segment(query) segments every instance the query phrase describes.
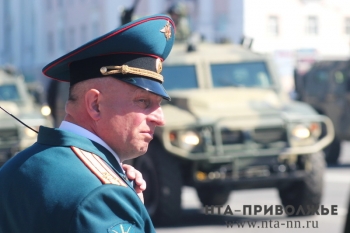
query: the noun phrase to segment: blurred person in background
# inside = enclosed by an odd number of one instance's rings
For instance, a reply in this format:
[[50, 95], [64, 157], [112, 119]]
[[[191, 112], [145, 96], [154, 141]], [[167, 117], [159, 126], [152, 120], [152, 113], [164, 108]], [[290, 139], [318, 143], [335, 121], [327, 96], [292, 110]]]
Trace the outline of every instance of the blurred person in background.
[[180, 2], [178, 2], [169, 7], [169, 8], [167, 12], [173, 20], [176, 26], [176, 41], [182, 42], [187, 40], [190, 36], [191, 32], [190, 25], [188, 19], [188, 10], [185, 4]]

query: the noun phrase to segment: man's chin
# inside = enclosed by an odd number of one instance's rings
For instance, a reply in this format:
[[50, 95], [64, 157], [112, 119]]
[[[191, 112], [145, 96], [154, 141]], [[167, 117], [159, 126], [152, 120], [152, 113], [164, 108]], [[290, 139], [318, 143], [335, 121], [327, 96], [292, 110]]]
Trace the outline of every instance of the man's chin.
[[147, 144], [139, 148], [137, 155], [134, 157], [136, 158], [143, 155], [147, 153], [148, 149], [148, 142]]
[[140, 156], [145, 154], [148, 150], [148, 143], [147, 146], [142, 147], [140, 151]]

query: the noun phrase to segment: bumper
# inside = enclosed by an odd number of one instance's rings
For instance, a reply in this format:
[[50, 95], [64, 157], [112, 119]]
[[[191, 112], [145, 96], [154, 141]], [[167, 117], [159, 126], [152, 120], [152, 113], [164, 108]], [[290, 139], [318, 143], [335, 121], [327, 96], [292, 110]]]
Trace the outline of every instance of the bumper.
[[267, 177], [253, 177], [249, 178], [231, 179], [220, 179], [201, 181], [196, 180], [192, 186], [199, 187], [203, 187], [207, 186], [211, 188], [218, 187], [224, 187], [229, 190], [257, 189], [262, 188], [276, 188], [284, 185], [284, 184], [296, 181], [303, 180], [307, 173], [306, 171], [296, 171], [286, 174], [274, 174]]
[[231, 162], [227, 163], [214, 164], [207, 161], [197, 161], [193, 162], [192, 176], [193, 186], [223, 186], [228, 189], [232, 190], [243, 189], [266, 188], [279, 187], [292, 181], [297, 181], [303, 179], [310, 174], [314, 166], [311, 160], [312, 156], [322, 156], [323, 152], [311, 155], [303, 155], [287, 156], [282, 158], [279, 156], [273, 156], [250, 158], [234, 158]]

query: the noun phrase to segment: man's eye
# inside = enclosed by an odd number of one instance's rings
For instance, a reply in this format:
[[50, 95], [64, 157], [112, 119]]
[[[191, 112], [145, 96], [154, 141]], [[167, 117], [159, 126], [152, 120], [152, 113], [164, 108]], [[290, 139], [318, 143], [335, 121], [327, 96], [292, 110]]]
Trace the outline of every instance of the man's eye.
[[139, 99], [138, 102], [144, 106], [147, 107], [149, 106], [149, 100], [145, 99]]

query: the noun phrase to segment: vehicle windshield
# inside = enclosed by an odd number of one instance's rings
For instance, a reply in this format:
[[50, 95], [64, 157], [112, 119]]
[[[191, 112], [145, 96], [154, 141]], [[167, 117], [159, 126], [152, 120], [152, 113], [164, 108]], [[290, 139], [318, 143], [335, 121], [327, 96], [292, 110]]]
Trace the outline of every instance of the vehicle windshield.
[[304, 88], [310, 93], [308, 94], [319, 96], [324, 96], [324, 93], [327, 93], [329, 88], [329, 80], [330, 70], [325, 68], [321, 69], [313, 69], [309, 71], [311, 72], [306, 73], [304, 81]]
[[178, 66], [163, 66], [162, 74], [164, 78], [164, 81], [163, 86], [164, 86], [166, 90], [188, 89], [191, 89], [198, 88], [197, 76], [196, 75], [195, 66], [193, 65], [180, 65]]
[[243, 63], [219, 64], [211, 64], [211, 70], [213, 85], [215, 87], [227, 87], [231, 86], [244, 87], [251, 87], [268, 88], [272, 86], [272, 80], [270, 76], [266, 66], [264, 62], [247, 62]]
[[0, 85], [0, 101], [18, 101], [20, 100], [20, 96], [18, 91], [16, 85], [11, 84], [7, 84], [5, 85]]

